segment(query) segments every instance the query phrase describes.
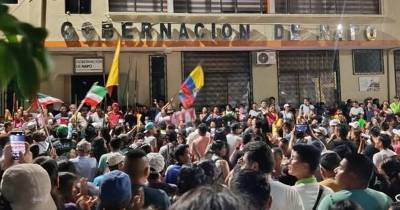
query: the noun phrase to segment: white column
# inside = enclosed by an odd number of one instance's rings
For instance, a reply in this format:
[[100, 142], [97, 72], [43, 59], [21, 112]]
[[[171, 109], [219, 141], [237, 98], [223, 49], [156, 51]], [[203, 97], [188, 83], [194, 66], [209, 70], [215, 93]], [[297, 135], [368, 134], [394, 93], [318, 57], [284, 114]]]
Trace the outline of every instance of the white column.
[[168, 13], [174, 13], [174, 0], [168, 0], [167, 3], [167, 7], [168, 9], [167, 8]]

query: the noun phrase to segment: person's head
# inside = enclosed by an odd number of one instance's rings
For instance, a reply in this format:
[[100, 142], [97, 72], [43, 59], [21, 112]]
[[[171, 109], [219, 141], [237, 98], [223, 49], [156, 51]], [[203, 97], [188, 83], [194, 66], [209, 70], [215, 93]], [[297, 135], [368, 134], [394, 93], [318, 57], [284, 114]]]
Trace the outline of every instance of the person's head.
[[117, 112], [119, 111], [119, 104], [115, 102], [112, 104], [112, 111]]
[[336, 125], [335, 131], [339, 138], [340, 137], [342, 139], [346, 139], [348, 134], [348, 132], [349, 130], [347, 125], [345, 124], [341, 124], [337, 126]]
[[76, 168], [74, 164], [74, 163], [70, 162], [72, 161], [66, 160], [61, 160], [57, 162], [58, 166], [58, 171], [61, 172], [68, 172], [76, 174], [78, 173]]
[[217, 172], [215, 171], [217, 170], [214, 161], [210, 160], [203, 160], [198, 163], [197, 162], [197, 166], [203, 169], [206, 178], [205, 183], [205, 184], [210, 185], [214, 184], [215, 179], [219, 177], [215, 177]]
[[389, 135], [385, 134], [380, 134], [379, 137], [374, 139], [375, 147], [376, 148], [381, 150], [382, 149], [388, 149], [391, 145], [391, 139]]
[[126, 209], [129, 205], [132, 197], [131, 184], [130, 178], [127, 174], [119, 170], [115, 170], [105, 174], [103, 181], [100, 187], [100, 192], [99, 196], [100, 200], [100, 206], [106, 210], [119, 210]]
[[290, 109], [290, 105], [288, 104], [284, 104], [284, 109], [285, 111], [289, 111]]
[[107, 153], [108, 152], [105, 139], [101, 137], [97, 137], [93, 140], [92, 145], [92, 150], [93, 156], [97, 159], [95, 160], [99, 160], [102, 155]]
[[230, 191], [225, 188], [217, 186], [203, 186], [192, 190], [188, 192], [179, 198], [170, 208], [170, 210], [197, 210], [201, 209], [224, 210], [238, 210], [245, 209], [241, 205], [240, 201]]
[[2, 196], [10, 203], [12, 210], [27, 210], [25, 209], [34, 210], [56, 210], [57, 208], [55, 203], [51, 195], [51, 182], [48, 174], [45, 169], [40, 166], [36, 164], [18, 164], [7, 169], [3, 174], [0, 189]]
[[33, 160], [33, 163], [37, 164], [43, 167], [47, 172], [49, 176], [51, 182], [52, 188], [56, 188], [58, 184], [58, 166], [56, 161], [48, 156], [42, 156]]
[[71, 104], [69, 107], [70, 112], [75, 113], [77, 109], [76, 105], [75, 104]]
[[119, 151], [121, 147], [122, 143], [122, 140], [120, 138], [116, 137], [115, 137], [111, 139], [109, 144], [111, 149], [111, 151]]
[[244, 154], [243, 158], [242, 169], [250, 169], [255, 171], [259, 171], [263, 173], [271, 173], [274, 167], [274, 159], [270, 147], [264, 142], [258, 141], [254, 141], [256, 142], [251, 142], [246, 145], [244, 149]]
[[169, 142], [173, 143], [177, 142], [177, 133], [173, 130], [168, 130], [166, 133], [166, 138], [167, 142]]
[[143, 184], [143, 182], [146, 182], [147, 178], [149, 175], [150, 171], [149, 162], [145, 152], [139, 149], [132, 149], [125, 154], [124, 169], [125, 173], [127, 173], [130, 177], [132, 182], [136, 184]]
[[181, 195], [189, 191], [190, 190], [205, 184], [207, 178], [204, 172], [204, 170], [196, 165], [192, 166], [183, 166], [181, 169], [177, 179], [178, 194]]
[[379, 127], [375, 126], [371, 128], [369, 132], [372, 137], [375, 138], [379, 137], [381, 130]]
[[80, 156], [84, 156], [89, 155], [89, 154], [91, 150], [91, 146], [90, 142], [89, 142], [85, 140], [81, 140], [77, 145], [77, 149], [78, 153]]
[[252, 105], [252, 109], [255, 110], [257, 110], [258, 106], [257, 108], [257, 103], [253, 103]]
[[208, 111], [207, 107], [202, 107], [202, 113], [204, 114], [208, 113]]
[[337, 202], [333, 204], [329, 207], [329, 210], [362, 210], [362, 207], [358, 204], [350, 200], [343, 200], [338, 202]]
[[232, 133], [237, 135], [241, 133], [242, 129], [241, 130], [241, 125], [238, 123], [234, 123], [229, 127], [231, 127], [231, 131]]
[[107, 161], [107, 165], [110, 171], [117, 170], [123, 170], [124, 163], [125, 157], [121, 154], [117, 152], [116, 153], [112, 153], [108, 156]]
[[217, 140], [213, 142], [211, 146], [211, 151], [215, 154], [221, 157], [225, 157], [227, 155], [228, 151], [228, 146], [226, 142], [219, 140]]
[[186, 145], [179, 145], [175, 148], [174, 153], [174, 157], [178, 164], [185, 164], [190, 163], [190, 159], [189, 146], [185, 144]]
[[56, 129], [56, 133], [57, 137], [62, 138], [66, 138], [68, 134], [68, 128], [66, 126], [62, 125], [58, 126]]
[[164, 157], [159, 153], [149, 153], [146, 155], [149, 161], [150, 173], [149, 177], [147, 178], [150, 180], [154, 180], [159, 181], [160, 176], [161, 177], [160, 173], [164, 170], [165, 164]]
[[207, 132], [207, 125], [203, 123], [201, 123], [198, 127], [198, 131], [200, 136], [205, 136]]
[[399, 102], [399, 98], [400, 97], [396, 96], [393, 98], [393, 102], [399, 103], [397, 102]]
[[79, 180], [79, 177], [73, 173], [69, 172], [61, 172], [58, 174], [59, 178], [59, 183], [58, 192], [60, 193], [62, 201], [65, 203], [74, 202], [74, 196], [78, 194], [78, 190], [76, 187], [77, 184]]
[[273, 149], [272, 147], [272, 151], [275, 163], [274, 164], [275, 168], [281, 165], [281, 163], [283, 159], [283, 153], [282, 149], [278, 147], [274, 147]]
[[341, 159], [339, 155], [337, 153], [333, 152], [328, 152], [323, 154], [322, 154], [320, 162], [320, 173], [323, 179], [332, 178], [336, 177], [335, 176], [335, 174], [334, 170], [339, 166]]
[[398, 157], [396, 156], [395, 156], [388, 158], [384, 159], [384, 160], [380, 167], [381, 171], [389, 178], [387, 179], [391, 181], [393, 180], [400, 181], [400, 161]]
[[59, 110], [61, 114], [65, 114], [67, 111], [67, 107], [64, 105], [62, 105]]
[[214, 107], [213, 110], [214, 115], [215, 114], [219, 114], [219, 108], [218, 107]]
[[303, 101], [305, 105], [309, 105], [310, 103], [310, 102], [309, 98], [304, 98], [304, 100]]
[[353, 107], [358, 108], [359, 107], [359, 103], [356, 101], [354, 101], [352, 105]]
[[251, 209], [269, 209], [271, 205], [270, 186], [266, 178], [264, 173], [251, 170], [243, 169], [245, 170], [239, 170], [233, 177], [230, 183], [230, 188], [234, 194], [238, 195], [243, 199], [245, 204]]
[[154, 123], [150, 122], [148, 122], [145, 126], [145, 134], [149, 135], [153, 135], [156, 134], [157, 131], [155, 126]]
[[345, 189], [363, 189], [367, 187], [372, 175], [374, 166], [372, 162], [368, 158], [363, 155], [359, 154], [352, 154], [347, 156], [341, 161], [339, 166], [335, 170], [336, 175], [335, 180]]
[[320, 152], [315, 146], [306, 144], [298, 144], [294, 145], [292, 150], [290, 163], [289, 166], [289, 174], [299, 179], [311, 177], [317, 169], [320, 162], [320, 158], [321, 156]]

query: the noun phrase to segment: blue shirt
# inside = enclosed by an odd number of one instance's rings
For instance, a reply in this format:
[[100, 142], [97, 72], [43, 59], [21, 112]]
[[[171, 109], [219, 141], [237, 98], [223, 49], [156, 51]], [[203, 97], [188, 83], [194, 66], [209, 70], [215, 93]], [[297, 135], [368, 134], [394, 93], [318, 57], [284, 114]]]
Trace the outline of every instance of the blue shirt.
[[97, 163], [96, 159], [88, 156], [80, 156], [76, 158], [70, 160], [74, 165], [77, 170], [78, 174], [79, 175], [88, 179], [88, 181], [93, 181], [93, 179], [95, 176], [97, 169]]
[[172, 165], [167, 168], [165, 178], [166, 176], [166, 183], [173, 184], [177, 185], [177, 179], [180, 173], [180, 171], [182, 167], [183, 166], [179, 165], [173, 164], [175, 165]]

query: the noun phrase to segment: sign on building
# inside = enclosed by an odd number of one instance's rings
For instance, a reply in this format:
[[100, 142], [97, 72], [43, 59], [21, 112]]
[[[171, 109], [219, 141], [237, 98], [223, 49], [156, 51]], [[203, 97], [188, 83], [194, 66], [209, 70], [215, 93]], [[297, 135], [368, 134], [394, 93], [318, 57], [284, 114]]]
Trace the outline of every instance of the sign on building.
[[74, 72], [77, 73], [101, 73], [103, 72], [104, 60], [103, 58], [74, 58]]

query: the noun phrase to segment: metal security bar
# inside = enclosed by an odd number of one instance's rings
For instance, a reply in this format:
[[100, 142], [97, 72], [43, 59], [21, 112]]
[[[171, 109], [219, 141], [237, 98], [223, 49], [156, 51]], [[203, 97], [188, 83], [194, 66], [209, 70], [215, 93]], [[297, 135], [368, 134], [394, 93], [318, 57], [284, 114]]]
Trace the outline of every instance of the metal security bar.
[[112, 12], [167, 12], [167, 0], [109, 0], [109, 11]]
[[283, 14], [381, 14], [381, 4], [380, 0], [275, 0], [276, 13]]

